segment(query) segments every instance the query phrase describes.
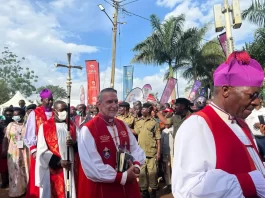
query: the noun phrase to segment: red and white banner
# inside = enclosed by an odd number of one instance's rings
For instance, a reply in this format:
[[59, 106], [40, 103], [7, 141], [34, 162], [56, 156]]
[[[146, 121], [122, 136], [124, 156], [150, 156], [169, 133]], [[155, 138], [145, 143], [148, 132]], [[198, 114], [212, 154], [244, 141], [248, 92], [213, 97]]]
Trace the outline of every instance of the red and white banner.
[[88, 60], [84, 62], [86, 62], [87, 80], [87, 87], [88, 85], [87, 92], [88, 92], [87, 97], [87, 105], [90, 104], [95, 105], [97, 101], [97, 97], [99, 93], [100, 89], [100, 85], [99, 68], [99, 63], [95, 60]]
[[168, 79], [168, 80], [164, 90], [160, 100], [160, 104], [164, 104], [167, 103], [172, 93], [173, 89], [174, 89], [177, 82], [177, 79], [173, 78], [172, 78]]
[[221, 34], [220, 34], [218, 38], [221, 46], [226, 57], [227, 51], [227, 44], [226, 43], [227, 39], [226, 32], [225, 32]]

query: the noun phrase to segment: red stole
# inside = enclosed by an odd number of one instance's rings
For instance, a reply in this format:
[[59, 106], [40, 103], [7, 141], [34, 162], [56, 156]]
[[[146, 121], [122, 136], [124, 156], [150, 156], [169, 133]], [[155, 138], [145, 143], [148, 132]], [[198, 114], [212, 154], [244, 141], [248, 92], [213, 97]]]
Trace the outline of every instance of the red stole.
[[[119, 183], [121, 181], [116, 178], [114, 183], [108, 183], [94, 182], [88, 179], [85, 175], [81, 166], [80, 165], [79, 176], [79, 181], [83, 186], [79, 185], [78, 194], [78, 198], [84, 198], [82, 197], [91, 198], [107, 198], [111, 197], [128, 198], [140, 198], [140, 192], [138, 184], [136, 180], [132, 183], [125, 184], [124, 186]], [[104, 164], [108, 164], [115, 169], [116, 163], [116, 146], [107, 128], [106, 122], [101, 119], [99, 114], [95, 118], [86, 123], [84, 127], [86, 126], [88, 128], [94, 139], [97, 147], [98, 152], [100, 155]], [[130, 150], [130, 144], [129, 135], [126, 127], [123, 122], [115, 118], [115, 124], [118, 130], [118, 135], [120, 142], [120, 146], [126, 146], [127, 149]], [[86, 188], [82, 187], [86, 185]]]
[[[257, 197], [256, 190], [255, 186], [249, 174], [248, 173], [256, 169], [253, 161], [250, 155], [247, 150], [246, 146], [241, 142], [231, 129], [219, 116], [212, 107], [207, 106], [199, 112], [195, 113], [195, 115], [198, 115], [204, 118], [212, 132], [214, 138], [216, 150], [216, 169], [220, 169], [230, 174], [234, 174], [237, 178], [241, 186], [244, 196], [249, 198], [252, 197]], [[249, 139], [251, 143], [249, 146], [253, 147], [256, 151], [258, 153], [254, 143], [253, 138], [250, 131], [248, 127], [243, 120], [237, 120], [240, 126]]]
[[[43, 127], [44, 137], [49, 150], [55, 155], [61, 158], [60, 154], [56, 128], [55, 122], [53, 117], [43, 124]], [[51, 194], [53, 198], [65, 198], [65, 184], [64, 179], [63, 168], [61, 168], [57, 170], [50, 169], [50, 174], [51, 190]], [[76, 139], [75, 128], [75, 127], [72, 123], [70, 126], [70, 134], [74, 141]]]
[[42, 107], [38, 107], [33, 111], [35, 112], [36, 128], [36, 136], [38, 135], [38, 131], [41, 124], [43, 124], [46, 120], [47, 122], [47, 118], [43, 107], [41, 106]]
[[[29, 182], [27, 191], [26, 198], [35, 198], [39, 197], [39, 189], [36, 185], [35, 187], [35, 174], [29, 174]], [[35, 133], [37, 137], [38, 133], [38, 132], [40, 125], [44, 123], [47, 119], [43, 106], [39, 107], [38, 107], [34, 110], [35, 114], [36, 125], [36, 129]], [[35, 166], [36, 162], [35, 159], [34, 159], [31, 154], [30, 159], [30, 173], [35, 173]], [[36, 145], [30, 147], [30, 150], [32, 150], [36, 149]]]

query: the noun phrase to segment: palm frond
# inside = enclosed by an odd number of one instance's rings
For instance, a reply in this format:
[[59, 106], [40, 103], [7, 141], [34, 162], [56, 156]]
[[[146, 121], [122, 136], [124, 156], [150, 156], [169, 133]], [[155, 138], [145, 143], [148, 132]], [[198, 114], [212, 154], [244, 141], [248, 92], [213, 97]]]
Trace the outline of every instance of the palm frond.
[[263, 0], [253, 0], [252, 3], [249, 8], [248, 8], [242, 12], [242, 15], [243, 19], [247, 19], [252, 22], [258, 24], [260, 26], [264, 27], [265, 23], [265, 1]]

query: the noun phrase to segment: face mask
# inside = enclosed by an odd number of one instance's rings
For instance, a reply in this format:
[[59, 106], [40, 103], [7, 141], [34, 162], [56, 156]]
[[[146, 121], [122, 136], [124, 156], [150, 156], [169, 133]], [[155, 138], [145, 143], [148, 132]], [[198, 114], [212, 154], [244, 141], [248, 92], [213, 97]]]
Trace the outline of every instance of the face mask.
[[82, 111], [76, 111], [76, 114], [80, 116], [82, 115]]
[[21, 121], [21, 117], [19, 116], [13, 116], [12, 119], [16, 122], [17, 122]]
[[67, 112], [65, 111], [61, 111], [63, 112], [57, 112], [58, 114], [58, 119], [61, 121], [65, 121], [67, 116]]

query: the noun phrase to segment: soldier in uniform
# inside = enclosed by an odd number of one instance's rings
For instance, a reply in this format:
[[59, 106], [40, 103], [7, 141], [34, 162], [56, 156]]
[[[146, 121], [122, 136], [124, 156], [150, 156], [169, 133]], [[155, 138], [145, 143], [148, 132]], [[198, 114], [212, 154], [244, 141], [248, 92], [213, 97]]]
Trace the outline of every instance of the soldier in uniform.
[[119, 104], [119, 110], [118, 108], [119, 116], [118, 114], [117, 119], [124, 121], [132, 130], [134, 127], [134, 119], [135, 119], [132, 115], [131, 116], [129, 112], [130, 108], [130, 104], [126, 102], [123, 102]]
[[142, 110], [142, 118], [136, 123], [135, 132], [138, 136], [138, 141], [139, 145], [144, 151], [146, 156], [146, 160], [144, 165], [142, 165], [140, 172], [139, 183], [141, 191], [142, 198], [146, 198], [150, 196], [148, 191], [149, 185], [152, 190], [151, 194], [151, 198], [156, 198], [156, 191], [158, 187], [157, 172], [157, 163], [160, 158], [160, 142], [161, 136], [159, 124], [156, 120], [151, 117], [151, 112], [153, 111], [153, 107], [151, 103], [144, 103]]

